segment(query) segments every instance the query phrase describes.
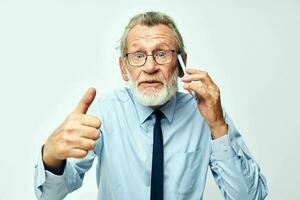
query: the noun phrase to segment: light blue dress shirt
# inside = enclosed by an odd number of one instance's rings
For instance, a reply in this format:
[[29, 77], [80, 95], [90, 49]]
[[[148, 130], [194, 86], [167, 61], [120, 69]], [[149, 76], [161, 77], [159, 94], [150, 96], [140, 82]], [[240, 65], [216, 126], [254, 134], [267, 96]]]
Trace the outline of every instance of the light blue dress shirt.
[[[225, 200], [263, 200], [267, 194], [266, 180], [260, 172], [259, 167], [249, 152], [241, 136], [226, 113], [224, 113], [225, 119], [229, 129], [228, 134], [212, 141], [210, 129], [198, 110], [196, 101], [191, 95], [177, 92], [160, 110], [165, 114], [161, 122], [164, 144], [164, 200], [201, 200], [205, 186], [209, 166]], [[150, 199], [150, 193], [153, 134], [153, 129], [155, 122], [155, 117], [151, 108], [139, 104], [134, 97], [130, 89], [126, 88], [122, 90], [117, 90], [93, 103], [88, 113], [98, 117], [102, 120], [101, 131], [101, 136], [97, 141], [95, 150], [89, 152], [84, 159], [67, 159], [63, 175], [57, 176], [44, 169], [41, 154], [35, 168], [35, 191], [38, 199], [47, 199], [51, 200], [62, 199], [69, 193], [81, 187], [85, 172], [92, 166], [94, 158], [98, 156], [97, 171], [98, 199], [105, 200], [145, 200]]]

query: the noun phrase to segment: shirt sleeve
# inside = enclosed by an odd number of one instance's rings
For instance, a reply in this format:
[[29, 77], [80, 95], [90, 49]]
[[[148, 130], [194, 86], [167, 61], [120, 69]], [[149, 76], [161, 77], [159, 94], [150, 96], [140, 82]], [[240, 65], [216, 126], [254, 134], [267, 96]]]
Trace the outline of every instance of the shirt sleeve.
[[42, 153], [39, 155], [37, 163], [35, 167], [35, 192], [37, 199], [50, 200], [60, 200], [64, 198], [67, 194], [81, 187], [85, 172], [89, 170], [92, 165], [95, 155], [93, 151], [89, 151], [87, 157], [80, 159], [70, 158], [66, 160], [66, 164], [62, 175], [56, 175], [45, 169], [42, 159]]
[[263, 200], [267, 195], [268, 191], [265, 177], [261, 174], [259, 166], [253, 158], [245, 144], [240, 134], [235, 127], [228, 115], [225, 112], [225, 120], [228, 126], [228, 134], [215, 140], [211, 141], [212, 148], [212, 152], [210, 160], [210, 166], [215, 180], [225, 199], [226, 200]]
[[[78, 159], [76, 158], [70, 158], [66, 159], [66, 164], [62, 175], [56, 175], [45, 169], [42, 158], [42, 151], [39, 152], [37, 163], [35, 166], [34, 179], [34, 188], [37, 199], [42, 200], [59, 200], [63, 199], [71, 192], [81, 187], [83, 181], [84, 175], [91, 167], [94, 159], [96, 155], [100, 156], [102, 149], [102, 141], [101, 132], [100, 137], [97, 141], [95, 150], [89, 151], [86, 157]], [[98, 116], [98, 113], [94, 110], [93, 106], [89, 109], [88, 114]]]

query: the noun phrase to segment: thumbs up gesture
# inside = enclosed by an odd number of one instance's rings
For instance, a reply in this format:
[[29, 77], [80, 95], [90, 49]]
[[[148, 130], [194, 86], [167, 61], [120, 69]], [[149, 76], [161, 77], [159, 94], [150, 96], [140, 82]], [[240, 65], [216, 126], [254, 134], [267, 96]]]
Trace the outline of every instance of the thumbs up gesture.
[[93, 88], [89, 88], [86, 93], [82, 98], [76, 108], [65, 120], [50, 136], [47, 140], [44, 146], [43, 151], [43, 161], [46, 168], [52, 169], [56, 169], [62, 167], [66, 159], [71, 157], [76, 158], [81, 158], [86, 156], [89, 150], [95, 149], [96, 141], [100, 137], [99, 129], [101, 125], [101, 121], [97, 117], [85, 114], [93, 101], [96, 95], [96, 90]]

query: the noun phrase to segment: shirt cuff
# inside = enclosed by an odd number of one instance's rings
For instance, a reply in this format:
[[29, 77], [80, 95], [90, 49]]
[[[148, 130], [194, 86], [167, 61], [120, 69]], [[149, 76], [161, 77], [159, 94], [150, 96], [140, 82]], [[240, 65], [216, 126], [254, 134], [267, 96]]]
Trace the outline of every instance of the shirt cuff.
[[225, 135], [221, 137], [211, 141], [212, 149], [212, 154], [215, 160], [227, 160], [234, 157], [236, 155], [234, 150], [232, 149], [230, 139], [227, 133], [226, 135]]
[[42, 149], [44, 148], [41, 148], [41, 150], [38, 156], [37, 164], [35, 166], [35, 187], [37, 188], [41, 188], [43, 184], [47, 181], [47, 183], [55, 183], [53, 184], [64, 183], [65, 181], [67, 182], [65, 183], [69, 184], [69, 187], [72, 187], [74, 183], [74, 179], [70, 178], [72, 180], [66, 181], [66, 179], [66, 177], [70, 176], [71, 177], [73, 177], [74, 173], [74, 171], [68, 159], [66, 160], [66, 164], [62, 175], [57, 175], [45, 169], [42, 156]]
[[64, 182], [65, 172], [64, 170], [64, 173], [61, 175], [57, 175], [47, 170], [45, 170], [47, 182], [50, 183], [60, 183]]
[[54, 183], [58, 183], [63, 181], [64, 179], [65, 169], [64, 172], [62, 175], [56, 175], [53, 173], [45, 169], [45, 167], [43, 161], [42, 154], [43, 148], [42, 146], [40, 153], [39, 152], [37, 163], [35, 167], [36, 173], [36, 187], [38, 187], [42, 186], [45, 182], [47, 179], [47, 182]]
[[42, 186], [46, 180], [46, 175], [44, 166], [42, 158], [42, 149], [44, 148], [41, 148], [40, 152], [39, 152], [37, 160], [37, 164], [35, 166], [35, 184], [36, 188], [38, 188]]

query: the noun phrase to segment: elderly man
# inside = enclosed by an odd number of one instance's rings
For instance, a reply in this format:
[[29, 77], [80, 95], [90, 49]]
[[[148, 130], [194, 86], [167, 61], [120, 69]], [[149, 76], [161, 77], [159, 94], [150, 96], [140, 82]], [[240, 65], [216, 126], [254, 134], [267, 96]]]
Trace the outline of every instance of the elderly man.
[[[139, 199], [164, 200], [184, 199], [189, 200], [202, 199], [207, 173], [209, 166], [225, 200], [257, 200], [264, 199], [267, 194], [267, 190], [265, 178], [260, 172], [259, 166], [253, 159], [239, 133], [228, 116], [222, 109], [219, 89], [207, 72], [186, 67], [186, 74], [184, 77], [177, 57], [180, 53], [186, 63], [186, 55], [182, 38], [172, 19], [164, 14], [157, 12], [146, 12], [133, 17], [126, 28], [120, 44], [121, 54], [119, 61], [120, 68], [123, 79], [130, 82], [130, 88], [115, 91], [93, 103], [96, 93], [95, 88], [90, 88], [80, 101], [78, 106], [50, 136], [43, 146], [35, 171], [35, 191], [38, 199], [62, 199], [69, 193], [81, 187], [85, 172], [92, 166], [94, 158], [98, 157], [97, 171], [98, 199], [109, 200], [130, 200]], [[184, 87], [191, 94], [178, 92], [177, 80], [179, 76], [184, 83]]]

